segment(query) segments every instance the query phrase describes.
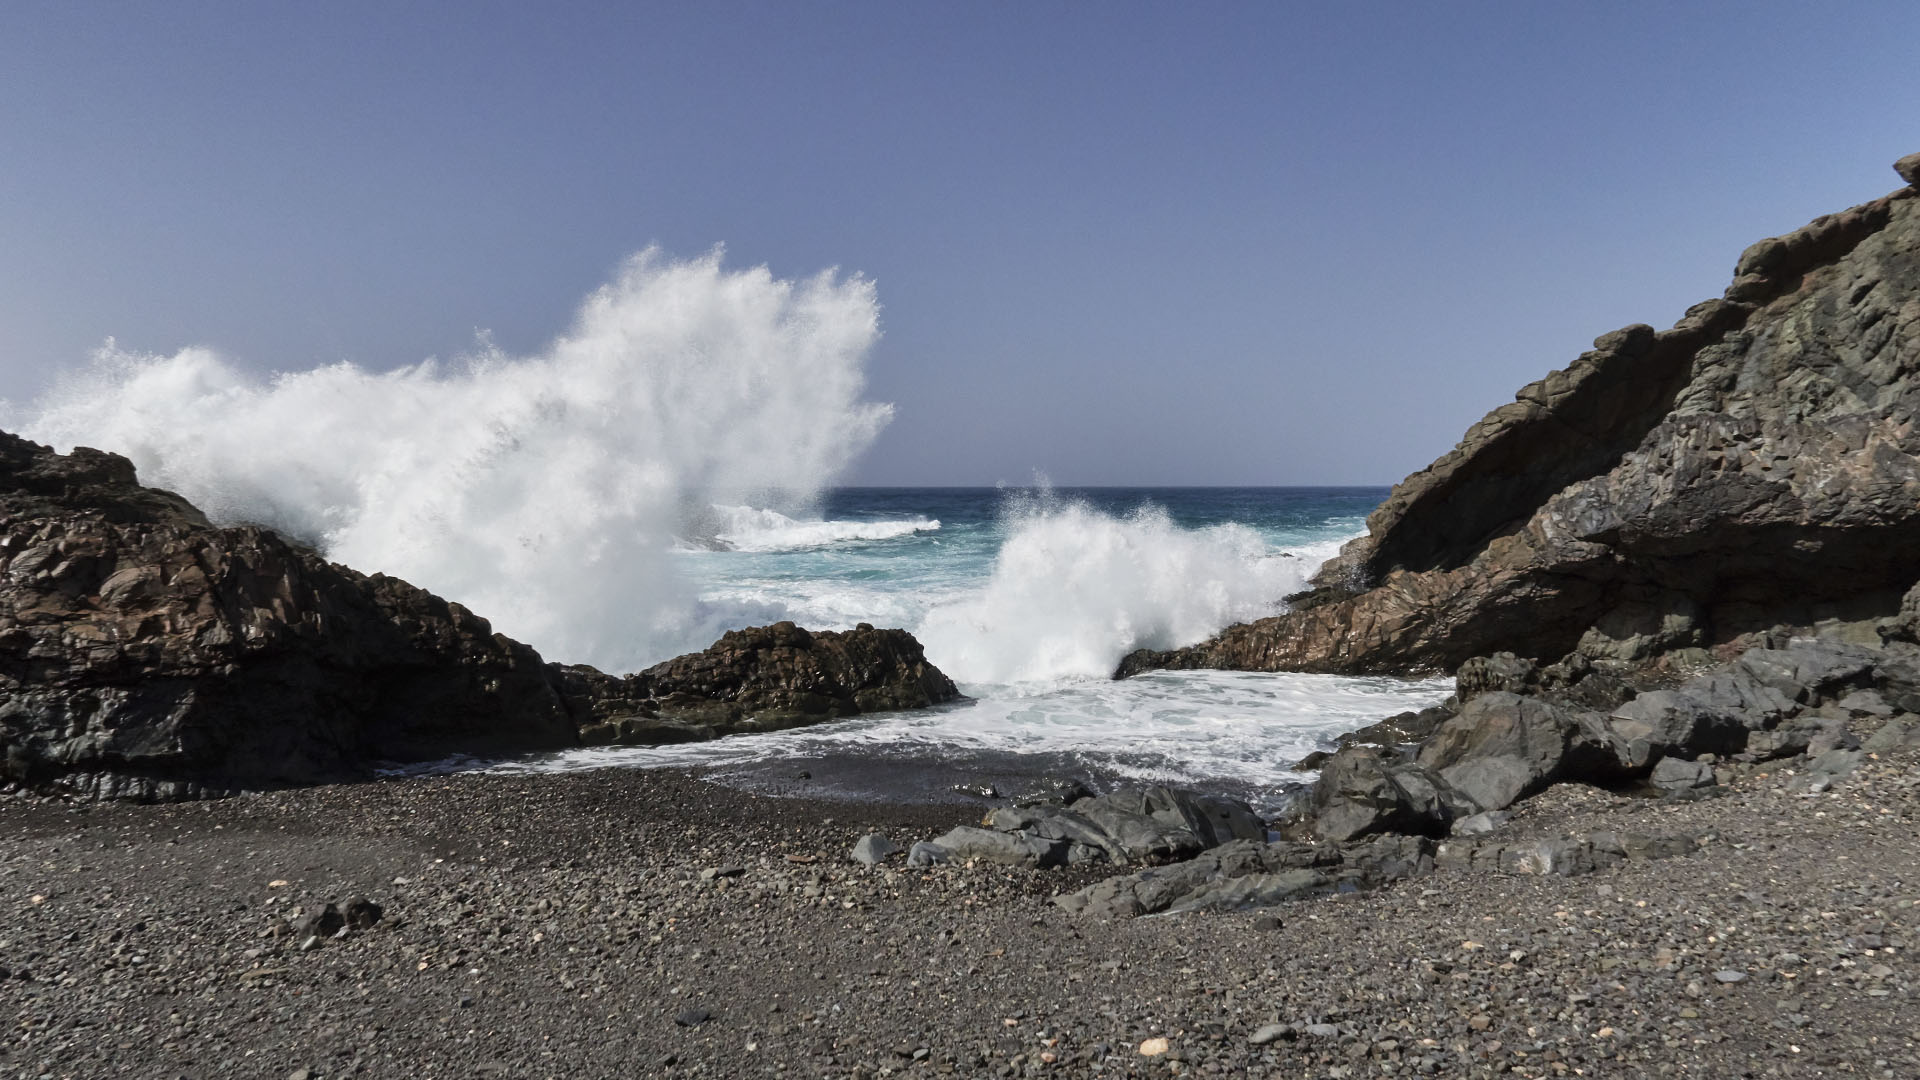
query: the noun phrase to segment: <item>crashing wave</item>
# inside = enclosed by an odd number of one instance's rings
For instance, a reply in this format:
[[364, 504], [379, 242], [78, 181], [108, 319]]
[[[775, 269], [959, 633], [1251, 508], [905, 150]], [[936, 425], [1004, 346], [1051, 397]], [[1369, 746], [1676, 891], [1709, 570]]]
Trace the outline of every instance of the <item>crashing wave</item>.
[[777, 280], [766, 268], [723, 270], [720, 252], [680, 262], [649, 249], [585, 301], [572, 330], [536, 356], [512, 357], [484, 343], [478, 354], [450, 364], [431, 360], [380, 373], [345, 363], [264, 378], [200, 347], [162, 356], [107, 349], [8, 426], [63, 449], [84, 443], [132, 457], [146, 483], [178, 490], [220, 521], [263, 523], [316, 544], [332, 558], [365, 571], [389, 572], [465, 604], [552, 657], [620, 670], [703, 646], [748, 612], [714, 611], [676, 571], [670, 552], [685, 506], [748, 503], [789, 511], [816, 504], [821, 490], [869, 445], [891, 416], [891, 406], [863, 401], [865, 358], [878, 336], [878, 304], [871, 281], [825, 272], [802, 281]]
[[745, 552], [772, 552], [804, 550], [857, 541], [883, 541], [937, 530], [942, 526], [938, 520], [921, 517], [899, 520], [860, 521], [846, 520], [798, 520], [774, 510], [740, 506], [716, 506], [717, 527], [711, 537], [714, 547]]

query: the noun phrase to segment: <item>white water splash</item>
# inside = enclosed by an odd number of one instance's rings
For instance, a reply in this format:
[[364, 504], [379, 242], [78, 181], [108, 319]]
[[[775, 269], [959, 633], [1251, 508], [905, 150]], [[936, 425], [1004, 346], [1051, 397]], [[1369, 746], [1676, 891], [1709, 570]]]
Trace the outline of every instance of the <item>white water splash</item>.
[[1171, 648], [1196, 643], [1230, 624], [1277, 613], [1282, 596], [1299, 589], [1314, 563], [1273, 552], [1255, 530], [1237, 524], [1183, 530], [1162, 510], [1147, 506], [1119, 518], [1085, 505], [1043, 499], [1010, 512], [1007, 535], [986, 584], [969, 598], [931, 610], [916, 632], [934, 662], [961, 683], [1000, 685], [1108, 677], [1124, 655], [1137, 648]]
[[858, 521], [842, 520], [798, 520], [774, 510], [742, 506], [717, 506], [712, 509], [719, 520], [713, 539], [721, 549], [748, 552], [774, 552], [807, 550], [846, 542], [896, 539], [922, 532], [936, 531], [942, 526], [938, 520], [921, 517], [899, 520]]
[[264, 523], [319, 546], [330, 557], [364, 571], [384, 570], [461, 602], [554, 658], [622, 670], [708, 644], [722, 629], [781, 613], [713, 610], [673, 569], [669, 552], [686, 508], [741, 503], [795, 511], [807, 505], [887, 424], [892, 407], [862, 401], [865, 356], [878, 336], [878, 306], [871, 281], [825, 272], [800, 282], [775, 279], [766, 268], [723, 270], [720, 252], [676, 262], [651, 249], [631, 259], [615, 280], [586, 299], [573, 329], [536, 357], [512, 357], [490, 347], [456, 363], [428, 361], [381, 373], [346, 364], [262, 378], [198, 347], [163, 357], [107, 348], [9, 427], [64, 450], [80, 443], [128, 454], [146, 483], [176, 489], [220, 521]]

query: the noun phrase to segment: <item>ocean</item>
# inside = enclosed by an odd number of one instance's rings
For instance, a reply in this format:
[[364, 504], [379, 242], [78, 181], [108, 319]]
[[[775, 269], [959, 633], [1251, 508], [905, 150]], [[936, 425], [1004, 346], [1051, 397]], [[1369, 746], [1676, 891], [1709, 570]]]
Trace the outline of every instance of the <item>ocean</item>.
[[847, 629], [860, 622], [911, 629], [970, 701], [925, 712], [864, 717], [794, 731], [656, 748], [594, 748], [495, 766], [510, 771], [687, 765], [716, 767], [721, 777], [747, 786], [857, 797], [945, 797], [958, 786], [1016, 794], [1048, 777], [1173, 783], [1231, 792], [1265, 804], [1301, 778], [1289, 766], [1338, 734], [1394, 713], [1438, 703], [1451, 691], [1451, 681], [1228, 672], [1159, 672], [1116, 682], [1109, 675], [1127, 651], [1192, 643], [1230, 623], [1271, 615], [1341, 543], [1362, 531], [1364, 517], [1387, 493], [1379, 487], [1185, 488], [838, 488], [827, 491], [815, 514], [798, 517], [743, 507], [714, 507], [699, 533], [675, 544], [674, 562], [697, 589], [703, 625], [748, 624], [779, 616], [816, 629]]
[[879, 301], [871, 280], [829, 272], [796, 281], [723, 265], [720, 253], [680, 261], [649, 249], [583, 302], [573, 326], [534, 356], [507, 355], [482, 337], [471, 354], [375, 370], [345, 362], [278, 372], [197, 347], [156, 355], [108, 344], [34, 403], [0, 407], [0, 426], [65, 451], [79, 444], [127, 454], [144, 483], [180, 492], [220, 523], [265, 524], [362, 572], [386, 572], [460, 603], [551, 659], [623, 673], [711, 644], [724, 630], [788, 619], [817, 630], [867, 623], [910, 630], [971, 700], [948, 708], [683, 747], [586, 750], [492, 767], [521, 770], [699, 765], [744, 785], [801, 786], [813, 795], [944, 797], [958, 784], [1022, 787], [1050, 775], [1195, 784], [1265, 798], [1298, 778], [1288, 766], [1341, 731], [1445, 698], [1444, 681], [1205, 672], [1157, 673], [1115, 683], [1108, 676], [1127, 651], [1197, 643], [1229, 624], [1275, 613], [1385, 496], [1386, 488], [836, 488], [895, 419], [891, 405], [865, 399], [865, 362], [879, 334]]

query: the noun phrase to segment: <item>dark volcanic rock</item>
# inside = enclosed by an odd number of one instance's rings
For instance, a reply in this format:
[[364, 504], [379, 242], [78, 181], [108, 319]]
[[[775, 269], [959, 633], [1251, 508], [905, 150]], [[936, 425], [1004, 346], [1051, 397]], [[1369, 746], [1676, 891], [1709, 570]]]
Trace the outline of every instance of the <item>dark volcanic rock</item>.
[[1422, 765], [1396, 761], [1367, 746], [1352, 746], [1335, 753], [1325, 762], [1311, 795], [1312, 831], [1317, 838], [1338, 844], [1376, 833], [1388, 832], [1445, 836], [1453, 820], [1486, 809], [1459, 793], [1442, 776]]
[[578, 745], [577, 722], [597, 742], [707, 737], [952, 700], [958, 693], [905, 631], [861, 629], [811, 634], [788, 623], [729, 633], [707, 651], [674, 659], [626, 679], [545, 663], [532, 648], [494, 632], [485, 618], [396, 578], [362, 575], [258, 527], [218, 528], [177, 495], [139, 486], [126, 458], [82, 447], [67, 455], [0, 432], [0, 780], [103, 797], [170, 799], [364, 776], [375, 762], [516, 754]]
[[957, 700], [961, 697], [953, 682], [926, 660], [920, 643], [904, 630], [874, 628], [865, 624], [849, 632], [807, 631], [788, 621], [729, 633], [703, 652], [684, 655], [623, 679], [606, 675], [591, 667], [554, 665], [553, 672], [575, 711], [583, 742], [590, 744], [679, 742], [747, 732], [776, 730], [866, 713], [912, 709]]
[[1315, 585], [1345, 592], [1258, 622], [1235, 626], [1197, 647], [1128, 656], [1117, 675], [1159, 667], [1264, 670], [1390, 671], [1451, 668], [1470, 658], [1505, 651], [1544, 662], [1574, 652], [1601, 663], [1637, 663], [1664, 651], [1725, 643], [1768, 627], [1890, 615], [1920, 573], [1920, 288], [1920, 191], [1908, 187], [1747, 249], [1726, 297], [1698, 304], [1667, 332], [1636, 325], [1603, 336], [1573, 364], [1526, 388], [1474, 426], [1453, 451], [1401, 483], [1368, 521], [1368, 532], [1323, 569]]
[[260, 528], [216, 528], [177, 495], [139, 487], [127, 459], [83, 448], [68, 456], [0, 432], [0, 740], [8, 779], [107, 797], [180, 798], [238, 788], [304, 783], [362, 773], [370, 760], [424, 760], [455, 753], [492, 754], [574, 745], [574, 730], [536, 652], [493, 632], [485, 619], [397, 579], [357, 574]]

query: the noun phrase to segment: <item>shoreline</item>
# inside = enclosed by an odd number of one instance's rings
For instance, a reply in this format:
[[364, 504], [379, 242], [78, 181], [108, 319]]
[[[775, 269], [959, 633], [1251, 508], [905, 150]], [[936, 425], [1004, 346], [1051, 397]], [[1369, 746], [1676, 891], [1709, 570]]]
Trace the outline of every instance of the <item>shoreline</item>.
[[[1515, 807], [1515, 838], [1628, 826], [1702, 837], [1698, 853], [1567, 879], [1443, 871], [1382, 889], [1243, 913], [1094, 921], [1067, 916], [1049, 898], [1111, 874], [1112, 869], [860, 868], [846, 853], [869, 830], [908, 843], [969, 819], [963, 806], [825, 802], [738, 792], [682, 770], [416, 777], [164, 805], [0, 801], [0, 998], [20, 1020], [0, 1042], [0, 1077], [147, 1075], [206, 1077], [480, 1076], [1267, 1075], [1908, 1076], [1920, 1072], [1907, 951], [1916, 936], [1920, 788], [1911, 749], [1873, 761], [1823, 795], [1789, 795], [1781, 769], [1749, 771], [1720, 798], [1671, 803], [1564, 784]], [[306, 949], [283, 927], [290, 911], [359, 896], [383, 907], [379, 924]], [[1145, 1058], [1140, 1044], [1166, 1037], [1170, 1052]]]

